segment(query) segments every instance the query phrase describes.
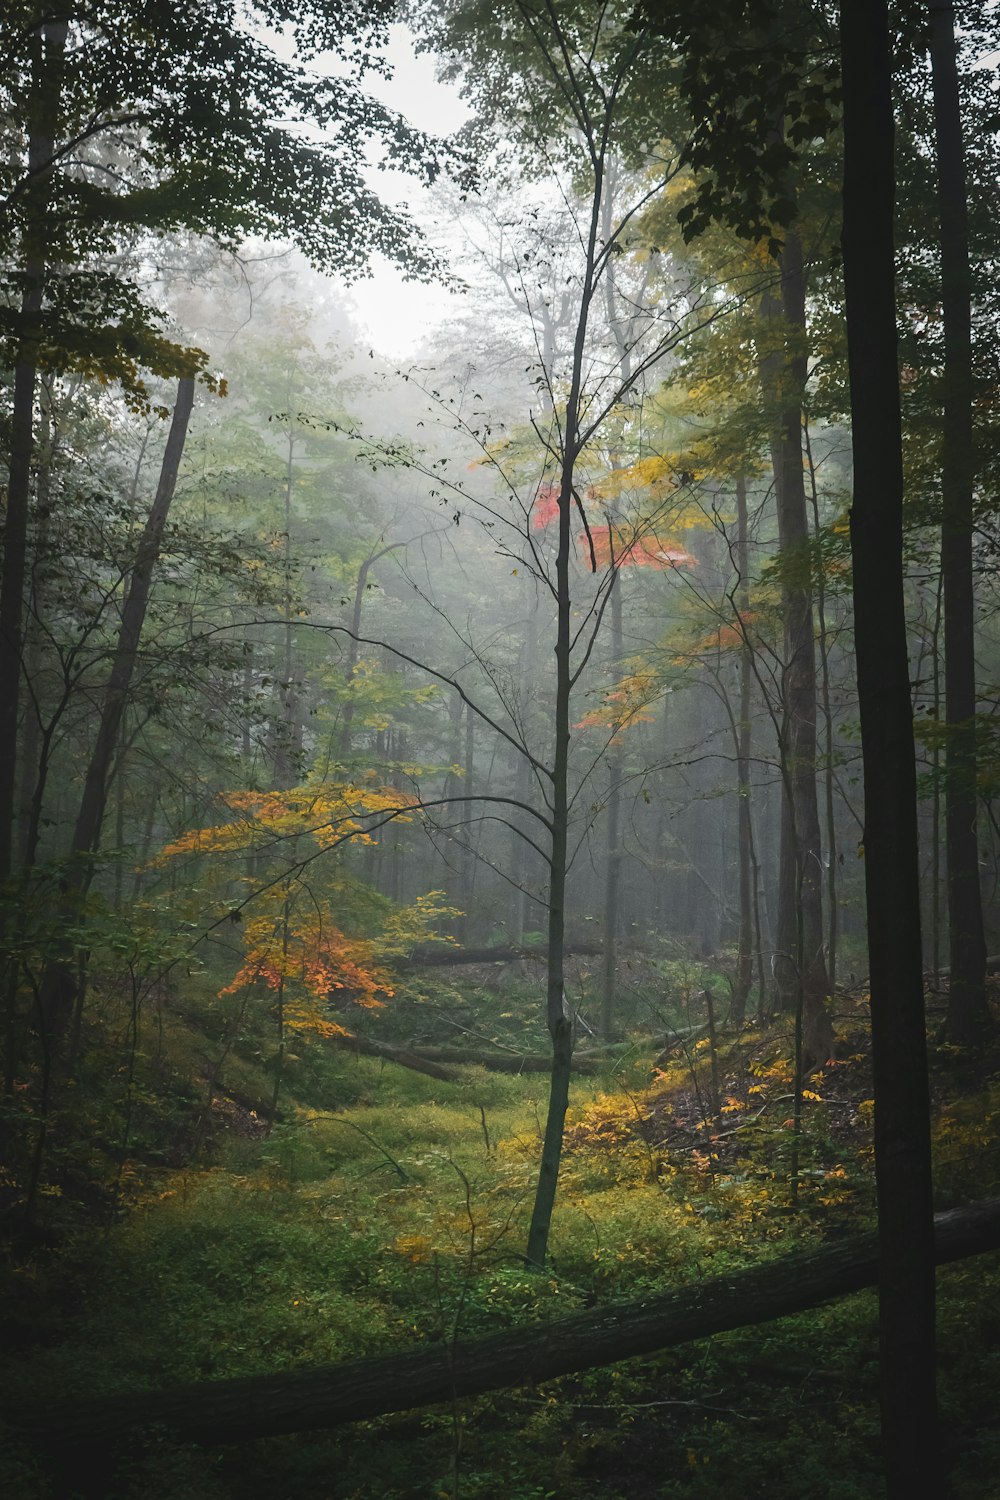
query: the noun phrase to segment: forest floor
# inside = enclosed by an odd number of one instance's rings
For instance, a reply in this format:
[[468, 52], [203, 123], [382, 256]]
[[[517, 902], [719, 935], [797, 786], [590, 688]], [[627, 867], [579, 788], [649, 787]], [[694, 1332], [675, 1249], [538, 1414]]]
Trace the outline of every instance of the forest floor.
[[[225, 1018], [194, 996], [155, 1020], [126, 1077], [108, 1066], [116, 1031], [112, 1010], [64, 1116], [54, 1120], [38, 1233], [12, 1237], [3, 1267], [1, 1381], [27, 1408], [76, 1394], [121, 1391], [321, 1364], [501, 1329], [684, 1284], [870, 1228], [874, 1211], [870, 1050], [865, 995], [839, 996], [837, 1059], [807, 1079], [797, 1134], [787, 1019], [720, 1035], [714, 1061], [707, 1036], [682, 1036], [658, 1056], [638, 1030], [599, 1075], [574, 1082], [548, 1274], [529, 1273], [522, 1260], [547, 1080], [467, 1068], [450, 1084], [310, 1042], [290, 1051], [279, 1120], [267, 1123], [273, 1080], [254, 1037], [232, 1046]], [[59, 1478], [12, 1424], [0, 1442], [0, 1490], [20, 1500], [437, 1500], [756, 1499], [862, 1500], [880, 1495], [874, 1297], [863, 1293], [812, 1312], [585, 1374], [323, 1433], [209, 1451], [180, 1446], [162, 1432], [129, 1444], [98, 1480]], [[983, 1255], [939, 1273], [943, 1429], [955, 1500], [984, 1500], [1000, 1467], [1000, 1263]], [[973, 1055], [932, 1047], [937, 1198], [941, 1209], [1000, 1191], [1000, 1043]], [[486, 975], [463, 991], [425, 977], [391, 1018], [398, 1035], [440, 1038], [460, 1029], [503, 1046], [539, 1046], [527, 1020], [538, 1003], [531, 975], [493, 990]], [[121, 1134], [123, 1077], [128, 1085], [127, 1135]], [[691, 1015], [672, 1012], [678, 1035]]]

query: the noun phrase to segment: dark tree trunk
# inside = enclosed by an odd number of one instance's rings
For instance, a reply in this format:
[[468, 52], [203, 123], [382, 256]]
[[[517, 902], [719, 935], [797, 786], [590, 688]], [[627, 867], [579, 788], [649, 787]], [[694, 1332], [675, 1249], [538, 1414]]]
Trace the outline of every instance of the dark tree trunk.
[[[875, 1235], [865, 1235], [632, 1302], [610, 1305], [448, 1346], [424, 1344], [412, 1352], [377, 1355], [336, 1365], [159, 1390], [70, 1401], [40, 1412], [37, 1403], [27, 1410], [8, 1397], [4, 1407], [18, 1425], [45, 1438], [50, 1451], [61, 1451], [77, 1473], [82, 1451], [112, 1446], [140, 1427], [164, 1428], [179, 1439], [215, 1445], [325, 1428], [494, 1390], [540, 1382], [791, 1315], [874, 1285], [878, 1276], [878, 1247]], [[943, 1264], [1000, 1248], [1000, 1200], [995, 1199], [938, 1216], [934, 1228], [936, 1262]], [[940, 1494], [931, 1483], [909, 1491], [909, 1497]]]
[[879, 1216], [879, 1277], [883, 1443], [890, 1500], [940, 1492], [936, 1435], [934, 1258], [928, 1088], [921, 946], [915, 762], [903, 589], [903, 485], [894, 280], [894, 131], [887, 13], [884, 0], [845, 0], [841, 10], [845, 148], [843, 247], [854, 454], [854, 490], [851, 516], [856, 651], [865, 784], [865, 855], [875, 1100], [875, 1143]]
[[[100, 719], [76, 819], [61, 902], [67, 921], [73, 920], [80, 897], [88, 890], [93, 871], [92, 856], [99, 845], [109, 783], [131, 685], [150, 594], [153, 569], [159, 557], [163, 535], [174, 493], [194, 396], [194, 377], [182, 377], [162, 462], [157, 490], [138, 548], [123, 609], [117, 644], [102, 702]], [[64, 953], [49, 964], [42, 982], [42, 1011], [51, 1034], [62, 1031], [76, 986], [71, 953]]]
[[816, 781], [817, 688], [812, 590], [809, 568], [809, 539], [802, 448], [802, 405], [807, 375], [805, 283], [801, 242], [794, 228], [787, 232], [781, 263], [781, 301], [786, 330], [786, 351], [780, 379], [784, 388], [779, 421], [776, 479], [779, 543], [786, 568], [782, 589], [785, 635], [783, 703], [785, 805], [783, 809], [777, 942], [781, 963], [776, 970], [781, 1000], [789, 1010], [801, 1007], [803, 1036], [810, 1061], [822, 1061], [832, 1052], [833, 1032], [824, 1004], [829, 990], [823, 947], [822, 855]]
[[[579, 386], [576, 381], [566, 415], [566, 443], [559, 508], [559, 536], [556, 570], [557, 633], [556, 644], [557, 677], [551, 791], [548, 903], [546, 1019], [552, 1045], [549, 1097], [541, 1157], [526, 1250], [527, 1263], [540, 1270], [544, 1266], [556, 1193], [570, 1083], [573, 1045], [572, 1022], [565, 1001], [564, 958], [566, 879], [568, 851], [571, 664], [571, 608], [569, 582], [570, 528]], [[577, 338], [582, 365], [583, 331]]]
[[738, 835], [738, 893], [739, 921], [736, 970], [730, 1017], [734, 1024], [741, 1025], [745, 1019], [752, 978], [754, 943], [754, 902], [755, 866], [751, 810], [751, 728], [752, 648], [746, 637], [749, 612], [749, 544], [746, 482], [742, 474], [736, 481], [737, 519], [736, 558], [738, 577], [736, 592], [736, 606], [740, 616], [740, 695], [737, 731]]
[[184, 377], [179, 381], [175, 407], [162, 462], [157, 491], [139, 544], [123, 609], [117, 645], [102, 705], [100, 723], [88, 769], [73, 838], [72, 855], [85, 857], [98, 847], [110, 775], [137, 658], [140, 639], [148, 607], [153, 570], [159, 558], [163, 536], [175, 489], [194, 397], [194, 377]]
[[21, 304], [19, 345], [14, 372], [3, 561], [0, 577], [0, 886], [7, 880], [12, 870], [17, 767], [17, 745], [31, 466], [34, 444], [34, 404], [48, 249], [48, 199], [68, 24], [53, 20], [37, 27], [31, 35], [32, 77], [28, 126], [28, 173], [32, 180], [28, 190], [22, 266], [24, 281]]
[[[532, 900], [530, 886], [533, 874], [530, 848], [516, 825], [512, 830], [510, 858], [511, 881], [514, 887], [512, 918], [510, 925], [511, 936], [516, 943], [523, 943], [526, 932], [532, 930], [530, 925]], [[533, 671], [538, 645], [538, 615], [539, 605], [537, 587], [532, 583], [524, 641], [520, 656], [519, 671], [520, 681], [529, 681]], [[518, 755], [515, 776], [514, 796], [520, 803], [528, 803], [532, 795], [532, 768], [526, 756]], [[527, 719], [522, 724], [522, 733], [527, 733]]]
[[43, 754], [48, 748], [42, 720], [42, 705], [39, 698], [42, 657], [42, 633], [39, 627], [44, 617], [45, 602], [42, 589], [45, 559], [50, 547], [51, 469], [54, 449], [50, 411], [51, 392], [40, 400], [38, 437], [35, 446], [37, 524], [36, 528], [34, 576], [31, 583], [24, 646], [24, 676], [28, 689], [22, 741], [18, 751], [20, 783], [20, 864], [27, 870], [33, 866], [36, 854], [47, 765], [43, 765]]
[[807, 337], [802, 246], [795, 228], [788, 229], [781, 260], [780, 303], [768, 292], [763, 301], [764, 318], [783, 320], [783, 340], [760, 361], [765, 397], [777, 408], [771, 442], [779, 537], [783, 564], [782, 599], [784, 650], [779, 752], [782, 785], [773, 971], [775, 997], [782, 1008], [795, 1012], [807, 1059], [815, 1064], [829, 1056], [833, 1046], [832, 1024], [824, 1006], [829, 990], [823, 947], [822, 856], [816, 785], [816, 732], [817, 700], [814, 626], [802, 441], [802, 411], [807, 375]]
[[[604, 915], [604, 940], [600, 1031], [603, 1037], [610, 1040], [614, 1033], [616, 1004], [618, 931], [619, 927], [622, 853], [621, 846], [621, 788], [624, 770], [622, 738], [619, 734], [610, 748], [608, 758], [609, 793], [606, 814], [606, 857]], [[620, 571], [611, 580], [611, 671], [613, 676], [621, 671], [623, 652], [623, 627]]]
[[820, 548], [821, 530], [819, 503], [808, 425], [804, 424], [804, 432], [810, 477], [810, 498], [816, 547], [816, 596], [822, 713], [824, 728], [824, 788], [825, 794], [827, 914], [826, 945], [828, 981], [831, 994], [835, 988], [839, 924], [837, 880], [838, 847], [835, 812], [834, 733], [830, 686], [830, 639], [827, 624], [825, 567]]
[[[459, 930], [464, 941], [468, 941], [472, 935], [475, 927], [474, 901], [477, 869], [477, 842], [474, 833], [475, 824], [469, 823], [466, 828], [460, 851], [459, 866], [461, 878], [460, 904], [464, 912], [459, 921]], [[475, 745], [475, 716], [471, 706], [466, 704], [463, 795], [471, 800], [476, 794]]]
[[934, 2], [930, 6], [930, 39], [937, 156], [943, 317], [945, 349], [942, 478], [943, 515], [941, 561], [943, 578], [945, 691], [945, 839], [951, 975], [946, 1031], [953, 1042], [968, 1044], [982, 1034], [988, 1020], [985, 986], [986, 945], [984, 937], [977, 830], [976, 682], [974, 625], [973, 526], [974, 457], [971, 297], [965, 164], [952, 5]]
[[[454, 1072], [454, 1066], [478, 1066], [492, 1072], [510, 1073], [514, 1075], [545, 1072], [551, 1068], [551, 1059], [546, 1056], [488, 1049], [480, 1050], [418, 1045], [407, 1046], [378, 1041], [347, 1032], [333, 1035], [329, 1039], [332, 1044], [365, 1056], [377, 1057], [446, 1082], [458, 1081], [461, 1075]], [[606, 1065], [599, 1056], [573, 1052], [573, 1071], [592, 1075]], [[598, 1048], [594, 1052], [606, 1057], [608, 1049]]]
[[[394, 961], [394, 968], [402, 970], [415, 967], [449, 967], [478, 964], [498, 964], [533, 959], [543, 962], [547, 960], [547, 948], [539, 946], [480, 947], [476, 948], [452, 947], [436, 944], [431, 946], [414, 948], [408, 955]], [[564, 953], [594, 956], [603, 951], [603, 946], [590, 943], [575, 943], [564, 946]]]

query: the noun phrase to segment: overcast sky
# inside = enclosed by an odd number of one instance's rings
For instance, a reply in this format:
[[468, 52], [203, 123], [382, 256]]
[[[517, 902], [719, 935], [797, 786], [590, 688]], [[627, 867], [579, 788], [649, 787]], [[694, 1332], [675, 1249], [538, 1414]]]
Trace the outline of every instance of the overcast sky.
[[[375, 264], [371, 279], [354, 284], [349, 293], [362, 334], [376, 350], [394, 360], [408, 357], [432, 329], [452, 316], [460, 300], [439, 287], [404, 281], [400, 272], [383, 262]], [[365, 85], [371, 93], [406, 116], [417, 128], [441, 136], [455, 131], [468, 117], [469, 111], [454, 88], [436, 82], [434, 58], [414, 52], [411, 36], [403, 25], [392, 26], [392, 39], [387, 53], [395, 68], [391, 81], [370, 76]], [[405, 205], [418, 219], [433, 220], [435, 210], [428, 195], [411, 176], [397, 172], [380, 172], [372, 170], [372, 184], [386, 202]]]

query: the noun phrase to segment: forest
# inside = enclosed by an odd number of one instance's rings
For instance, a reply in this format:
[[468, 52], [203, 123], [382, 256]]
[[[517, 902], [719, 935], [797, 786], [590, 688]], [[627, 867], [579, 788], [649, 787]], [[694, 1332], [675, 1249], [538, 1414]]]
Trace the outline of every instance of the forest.
[[13, 1500], [854, 1500], [997, 1495], [1000, 1431], [1000, 619], [1000, 17], [987, 0], [627, 0], [8, 0], [0, 12], [0, 489], [3, 499], [0, 595], [0, 1487]]

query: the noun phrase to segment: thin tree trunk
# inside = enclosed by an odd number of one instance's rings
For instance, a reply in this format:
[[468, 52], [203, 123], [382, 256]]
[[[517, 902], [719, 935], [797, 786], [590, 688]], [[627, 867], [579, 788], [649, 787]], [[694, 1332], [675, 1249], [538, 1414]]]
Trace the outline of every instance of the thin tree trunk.
[[885, 0], [844, 0], [841, 11], [845, 149], [843, 245], [854, 458], [854, 487], [851, 526], [856, 647], [865, 785], [865, 857], [875, 1101], [875, 1143], [879, 1229], [880, 1368], [883, 1446], [890, 1500], [941, 1493], [936, 1432], [934, 1232], [932, 1210], [929, 1111], [921, 951], [916, 779], [903, 583], [903, 482], [895, 304], [893, 123], [888, 19]]
[[98, 847], [110, 772], [131, 684], [150, 595], [153, 570], [159, 558], [162, 540], [175, 489], [194, 398], [194, 377], [180, 378], [175, 407], [162, 462], [157, 492], [139, 544], [124, 606], [117, 644], [102, 704], [100, 723], [86, 778], [72, 842], [71, 855], [84, 858]]
[[[796, 396], [781, 412], [781, 480], [778, 487], [780, 547], [789, 558], [793, 574], [801, 574], [785, 586], [786, 630], [786, 669], [785, 688], [792, 818], [784, 825], [792, 846], [790, 860], [795, 872], [796, 900], [795, 924], [801, 919], [801, 951], [786, 910], [782, 938], [793, 939], [807, 1013], [821, 1011], [829, 988], [823, 953], [821, 846], [816, 789], [816, 671], [812, 592], [808, 575], [808, 533], [802, 447], [802, 394], [807, 376], [806, 351], [805, 290], [801, 243], [794, 229], [788, 232], [782, 258], [782, 304], [790, 335], [788, 373]], [[817, 1028], [815, 1013], [806, 1028]]]
[[[529, 883], [532, 874], [529, 846], [516, 829], [512, 831], [511, 856], [511, 870], [513, 882], [516, 888], [513, 911], [514, 917], [511, 934], [515, 943], [523, 943], [526, 932], [530, 930], [531, 898]], [[538, 646], [538, 597], [536, 588], [533, 584], [520, 667], [521, 681], [528, 681], [533, 670]], [[532, 795], [532, 771], [528, 759], [522, 755], [518, 757], [514, 795], [517, 801], [525, 804]], [[527, 734], [527, 724], [522, 722], [522, 733]]]
[[544, 1267], [557, 1186], [572, 1065], [573, 1026], [565, 1001], [564, 958], [566, 882], [568, 856], [570, 705], [573, 682], [570, 576], [571, 520], [574, 504], [575, 469], [579, 454], [580, 409], [583, 387], [583, 370], [593, 290], [594, 267], [603, 194], [603, 159], [595, 160], [595, 179], [587, 241], [586, 268], [574, 343], [572, 373], [563, 422], [557, 550], [555, 567], [556, 641], [556, 679], [550, 795], [550, 836], [549, 855], [546, 1019], [552, 1043], [552, 1065], [544, 1138], [526, 1250], [527, 1263], [539, 1269]]
[[769, 372], [772, 391], [777, 390], [779, 405], [775, 442], [775, 477], [779, 539], [785, 570], [781, 586], [785, 634], [781, 745], [783, 794], [777, 933], [776, 987], [782, 1004], [799, 1015], [806, 1055], [813, 1062], [823, 1061], [832, 1051], [834, 1031], [824, 1005], [829, 989], [823, 946], [822, 857], [816, 786], [816, 673], [812, 591], [808, 573], [808, 527], [803, 469], [802, 411], [807, 372], [805, 282], [801, 242], [794, 227], [788, 230], [781, 260], [781, 307], [785, 332], [780, 368]]
[[965, 164], [952, 4], [933, 0], [929, 7], [931, 58], [937, 156], [945, 362], [942, 461], [942, 562], [945, 632], [945, 828], [951, 976], [946, 1027], [951, 1040], [965, 1045], [976, 1040], [988, 1023], [985, 983], [985, 953], [977, 830], [976, 684], [972, 540], [975, 463], [974, 453], [971, 297]]
[[[465, 911], [460, 923], [463, 940], [469, 942], [475, 924], [472, 909], [478, 864], [472, 828], [467, 826], [465, 839], [461, 850], [460, 867], [462, 878], [462, 902]], [[475, 716], [471, 706], [467, 705], [465, 719], [464, 795], [471, 799], [476, 793], [475, 770]]]
[[746, 480], [741, 473], [736, 479], [737, 521], [736, 560], [738, 575], [736, 605], [741, 622], [739, 628], [741, 639], [739, 670], [740, 680], [740, 695], [737, 744], [738, 846], [738, 890], [739, 922], [736, 970], [730, 1017], [735, 1025], [744, 1023], [752, 979], [754, 936], [753, 888], [754, 878], [754, 858], [751, 813], [751, 748], [752, 744], [751, 699], [752, 673], [751, 646], [747, 638], [750, 602], [749, 589], [749, 535]]
[[44, 398], [40, 403], [36, 472], [37, 526], [35, 548], [35, 562], [26, 632], [24, 673], [29, 695], [24, 721], [23, 738], [19, 753], [21, 796], [20, 862], [23, 868], [30, 869], [34, 862], [40, 813], [35, 817], [35, 794], [39, 781], [44, 782], [45, 772], [41, 765], [44, 738], [39, 697], [42, 656], [42, 637], [38, 627], [43, 617], [44, 603], [41, 584], [46, 553], [50, 544], [51, 467], [53, 456], [52, 428], [49, 404]]
[[[609, 1041], [613, 1037], [615, 1022], [617, 967], [617, 947], [619, 920], [622, 851], [621, 846], [621, 786], [623, 775], [623, 760], [622, 737], [620, 733], [612, 744], [608, 758], [609, 793], [606, 814], [606, 860], [604, 913], [602, 995], [600, 1028], [602, 1036]], [[616, 571], [611, 583], [611, 675], [620, 673], [623, 653], [623, 626], [620, 571]]]
[[[526, 1250], [526, 1262], [539, 1269], [544, 1267], [557, 1186], [572, 1065], [572, 1023], [565, 1004], [564, 976], [565, 901], [568, 848], [568, 790], [571, 676], [571, 615], [569, 581], [570, 519], [575, 451], [575, 404], [571, 402], [566, 416], [566, 443], [560, 499], [559, 536], [556, 570], [557, 635], [556, 640], [557, 679], [552, 770], [551, 839], [549, 853], [546, 1020], [552, 1043], [552, 1060], [547, 1115], [537, 1184]], [[574, 402], [580, 399], [577, 383]]]
[[[931, 966], [936, 977], [941, 969], [941, 940], [942, 936], [941, 905], [941, 751], [939, 739], [935, 737], [932, 755], [933, 793], [932, 798], [931, 909], [932, 932], [931, 941]], [[941, 657], [940, 648], [943, 612], [943, 574], [939, 571], [932, 642], [933, 696], [933, 715], [935, 723], [939, 723], [941, 715]]]
[[812, 513], [816, 563], [816, 597], [820, 667], [820, 692], [824, 729], [824, 791], [825, 795], [827, 912], [826, 947], [829, 988], [833, 992], [836, 982], [838, 928], [837, 847], [835, 807], [834, 752], [834, 735], [830, 688], [829, 641], [827, 626], [825, 569], [820, 547], [821, 529], [815, 467], [813, 463], [808, 423], [804, 423], [803, 430], [810, 477], [810, 498]]
[[283, 500], [284, 524], [283, 568], [284, 576], [284, 619], [280, 697], [281, 722], [276, 739], [274, 774], [276, 785], [284, 789], [294, 786], [299, 778], [300, 726], [298, 720], [298, 698], [295, 672], [292, 615], [292, 525], [293, 518], [292, 497], [294, 479], [295, 447], [294, 420], [290, 412]]
[[[158, 488], [138, 548], [123, 609], [117, 644], [102, 702], [100, 720], [75, 823], [63, 893], [63, 910], [70, 921], [77, 903], [88, 888], [93, 874], [91, 857], [99, 845], [110, 775], [131, 685], [150, 594], [153, 569], [159, 557], [163, 534], [174, 493], [194, 397], [194, 377], [182, 377], [162, 462]], [[47, 1019], [57, 1031], [62, 1024], [75, 986], [70, 955], [64, 954], [48, 966], [43, 984], [42, 1006]]]

